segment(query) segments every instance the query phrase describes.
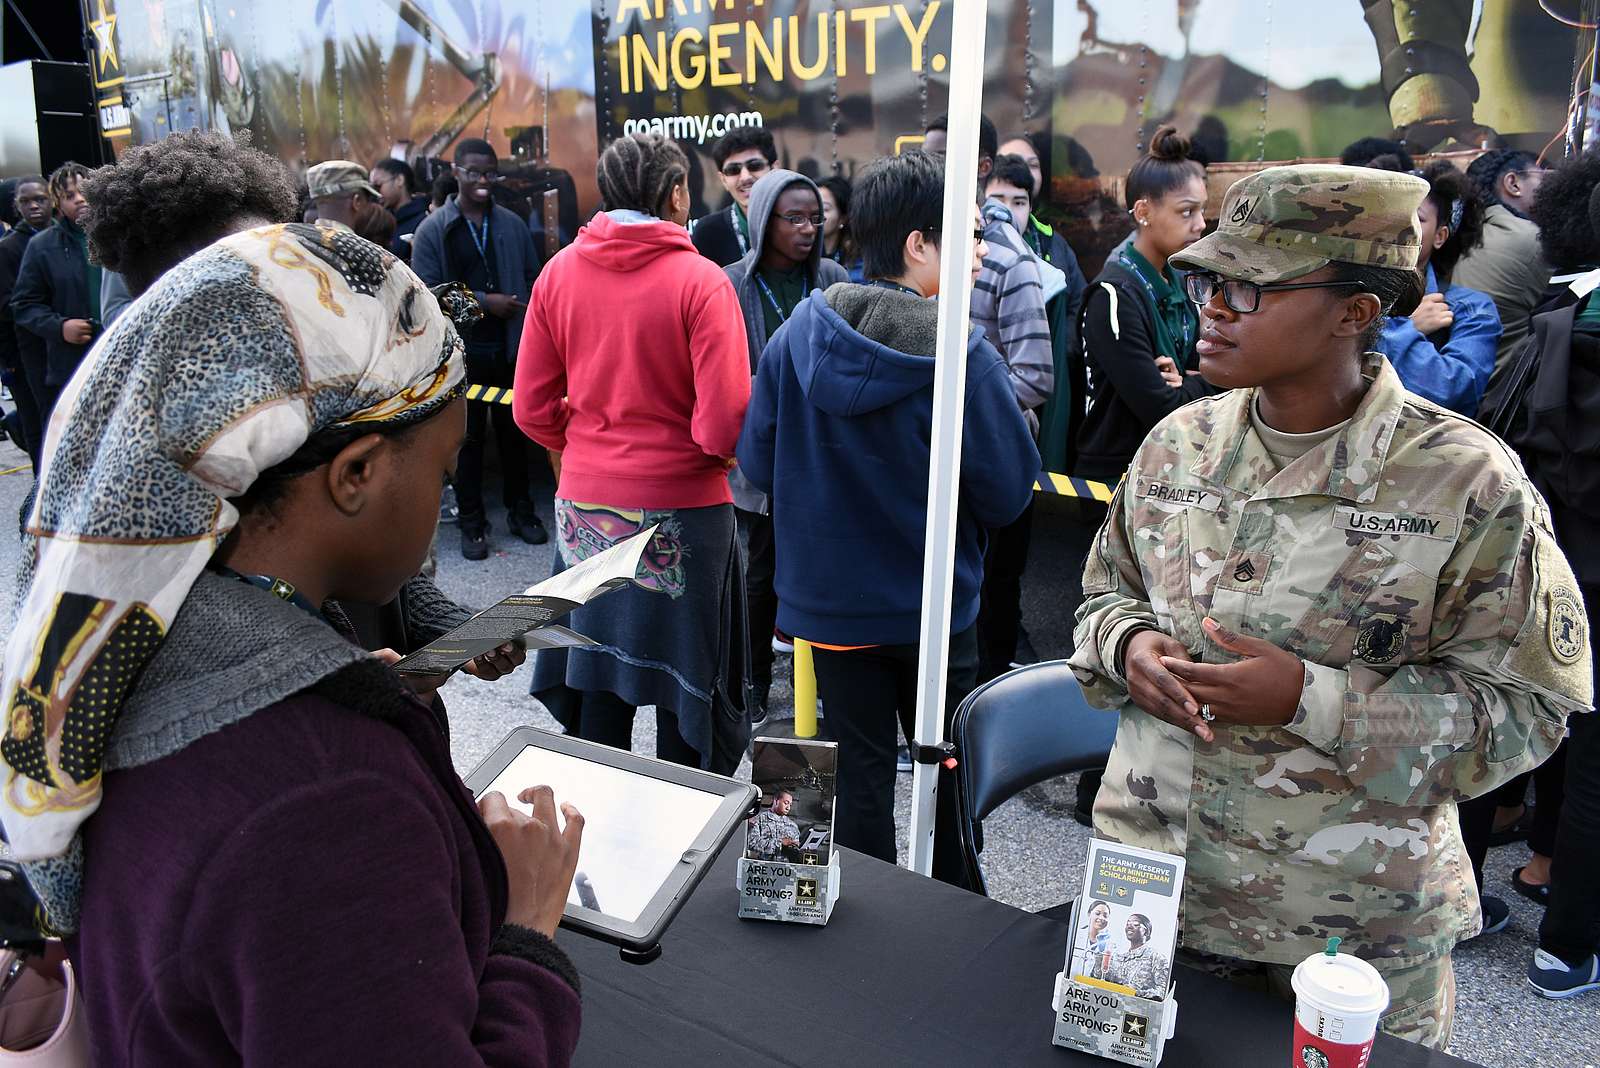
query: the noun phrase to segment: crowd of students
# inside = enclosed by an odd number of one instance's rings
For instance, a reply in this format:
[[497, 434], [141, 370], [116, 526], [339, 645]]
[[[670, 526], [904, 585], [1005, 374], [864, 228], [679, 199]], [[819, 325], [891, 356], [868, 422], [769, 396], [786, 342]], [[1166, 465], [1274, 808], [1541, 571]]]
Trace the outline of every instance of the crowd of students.
[[[836, 842], [893, 862], [896, 738], [913, 732], [942, 233], [944, 120], [913, 150], [819, 182], [781, 167], [770, 132], [741, 127], [711, 151], [730, 203], [690, 223], [689, 159], [660, 135], [629, 135], [605, 147], [596, 170], [603, 208], [547, 263], [523, 218], [496, 201], [499, 160], [488, 142], [467, 138], [429, 197], [402, 161], [318, 163], [300, 194], [279, 163], [216, 134], [175, 134], [95, 172], [73, 165], [14, 184], [15, 230], [0, 243], [5, 348], [20, 441], [41, 473], [24, 520], [21, 612], [11, 646], [56, 632], [71, 597], [159, 607], [137, 636], [91, 611], [74, 642], [46, 643], [63, 670], [78, 650], [117, 647], [116, 684], [88, 722], [94, 786], [55, 805], [2, 813], [53, 930], [73, 938], [100, 1043], [171, 1063], [208, 1061], [226, 1047], [271, 1058], [304, 1041], [426, 1040], [442, 1062], [538, 1037], [543, 1059], [561, 1062], [577, 1037], [577, 976], [552, 940], [575, 860], [581, 815], [559, 832], [549, 791], [528, 794], [531, 818], [490, 796], [475, 811], [450, 769], [438, 683], [405, 683], [382, 667], [466, 617], [422, 572], [445, 483], [455, 486], [463, 556], [488, 554], [482, 454], [493, 428], [511, 533], [534, 544], [554, 535], [558, 573], [652, 526], [639, 583], [573, 614], [596, 646], [538, 653], [530, 689], [574, 735], [628, 748], [637, 708], [655, 708], [658, 757], [731, 774], [768, 709], [774, 641], [810, 641], [829, 734], [839, 743]], [[1353, 769], [1338, 799], [1452, 827], [1455, 801], [1473, 862], [1518, 818], [1526, 774], [1489, 793], [1469, 786], [1536, 766], [1542, 832], [1516, 889], [1552, 905], [1534, 983], [1553, 996], [1600, 987], [1586, 880], [1593, 866], [1595, 746], [1584, 714], [1558, 748], [1560, 720], [1587, 700], [1554, 629], [1539, 635], [1566, 665], [1548, 672], [1500, 644], [1549, 622], [1566, 567], [1520, 474], [1450, 411], [1472, 415], [1562, 272], [1592, 272], [1600, 238], [1570, 225], [1600, 181], [1587, 158], [1546, 177], [1532, 156], [1487, 152], [1463, 176], [1447, 163], [1417, 170], [1398, 143], [1357, 143], [1347, 157], [1366, 171], [1271, 173], [1211, 238], [1205, 168], [1174, 128], [1160, 129], [1123, 184], [1132, 231], [1088, 284], [1069, 245], [1034, 213], [1044, 169], [1029, 137], [1000, 138], [981, 123], [947, 712], [979, 683], [1030, 657], [1020, 609], [1037, 474], [1053, 469], [1123, 486], [1110, 507], [1080, 501], [1069, 525], [1079, 676], [1094, 699], [1144, 712], [1211, 747], [1220, 728], [1284, 726], [1326, 761], [1344, 745], [1326, 709], [1375, 681], [1169, 609], [1200, 588], [1150, 554], [1226, 556], [1220, 534], [1149, 508], [1147, 487], [1233, 442], [1261, 450], [1226, 493], [1268, 493], [1279, 470], [1324, 466], [1319, 487], [1351, 475], [1342, 435], [1368, 441], [1422, 489], [1500, 508], [1504, 584], [1447, 555], [1406, 557], [1407, 575], [1475, 576], [1465, 600], [1417, 623], [1454, 642], [1483, 713], [1463, 712], [1458, 759], [1416, 756], [1435, 797]], [[1126, 721], [1106, 784], [1084, 775], [1079, 817], [1163, 848], [1169, 822], [1136, 779], [1174, 738]], [[1449, 947], [1477, 923], [1476, 913], [1420, 930], [1395, 1032], [1441, 1046], [1450, 1035]], [[1264, 202], [1262, 228], [1303, 226], [1284, 198], [1339, 204], [1349, 187], [1371, 217], [1328, 224], [1326, 257], [1278, 255], [1241, 222]], [[1283, 641], [1407, 664], [1404, 620], [1375, 630], [1315, 599], [1310, 583], [1274, 596], [1341, 622], [1350, 639]], [[1542, 483], [1581, 591], [1600, 604], [1600, 583], [1571, 535], [1588, 512]], [[1228, 580], [1241, 596], [1268, 573], [1293, 518], [1287, 505]], [[952, 775], [942, 771], [934, 874], [960, 885]], [[1259, 680], [1263, 704], [1319, 680], [1323, 718], [1241, 704], [1235, 676]], [[1207, 941], [1198, 905], [1191, 943], [1210, 962], [1283, 963], [1233, 934]], [[271, 878], [308, 844], [342, 863], [341, 881]], [[370, 978], [363, 998], [313, 1005], [324, 974]], [[547, 460], [556, 479], [549, 534], [534, 507], [530, 468]], [[60, 770], [12, 745], [6, 761], [57, 790]], [[508, 646], [468, 666], [490, 680], [514, 671], [524, 653]], [[196, 915], [207, 937], [180, 971], [162, 970]], [[1252, 668], [1238, 674], [1188, 660], [1207, 641]], [[333, 958], [284, 952], [351, 927]], [[369, 890], [403, 881], [417, 892], [374, 912]], [[1600, 330], [1586, 290], [1572, 297], [1577, 334]], [[466, 384], [513, 390], [510, 406], [462, 397]], [[1457, 693], [1429, 675], [1414, 694], [1448, 705]], [[1505, 903], [1481, 896], [1484, 930], [1504, 926]], [[372, 971], [412, 956], [433, 963], [425, 974]], [[259, 886], [242, 918], [223, 890]], [[1454, 882], [1440, 892], [1463, 909], [1478, 896]], [[1398, 260], [1372, 260], [1381, 223]], [[1194, 864], [1203, 902], [1225, 894]], [[148, 902], [136, 924], [118, 920], [128, 899]], [[77, 709], [37, 724], [55, 738]], [[319, 816], [330, 804], [359, 814], [333, 824]], [[173, 858], [150, 884], [144, 856]], [[1438, 485], [1439, 449], [1460, 457]], [[1498, 607], [1496, 635], [1470, 628]], [[124, 319], [77, 374], [96, 336]], [[1549, 258], [1529, 265], [1530, 234]]]

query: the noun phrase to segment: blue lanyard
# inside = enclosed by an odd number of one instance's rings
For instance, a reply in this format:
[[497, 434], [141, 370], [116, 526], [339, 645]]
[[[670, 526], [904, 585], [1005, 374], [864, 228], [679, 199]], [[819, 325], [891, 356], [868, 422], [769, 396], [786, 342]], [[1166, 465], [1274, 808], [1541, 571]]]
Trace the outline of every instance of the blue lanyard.
[[485, 214], [481, 236], [478, 230], [464, 213], [461, 218], [467, 226], [475, 247], [485, 268], [488, 281], [488, 290], [495, 291], [498, 287], [495, 272], [487, 256], [487, 249], [490, 238], [490, 223], [493, 205]]
[[780, 319], [780, 323], [786, 322], [788, 316], [783, 310], [772, 291], [758, 273], [756, 279], [758, 285]]

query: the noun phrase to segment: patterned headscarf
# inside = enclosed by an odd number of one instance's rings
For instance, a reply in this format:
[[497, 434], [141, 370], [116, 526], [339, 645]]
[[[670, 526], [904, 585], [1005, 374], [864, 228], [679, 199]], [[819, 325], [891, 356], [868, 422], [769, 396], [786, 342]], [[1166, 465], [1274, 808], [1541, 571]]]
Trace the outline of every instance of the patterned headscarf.
[[81, 859], [77, 831], [100, 803], [102, 760], [124, 700], [163, 638], [192, 586], [238, 518], [232, 499], [322, 431], [367, 426], [378, 429], [415, 423], [436, 413], [462, 390], [462, 343], [433, 294], [393, 255], [345, 230], [294, 224], [263, 227], [227, 237], [174, 268], [124, 314], [84, 361], [54, 408], [37, 497], [24, 537], [16, 619], [3, 659], [4, 733], [0, 818], [12, 851], [21, 861], [75, 868]]

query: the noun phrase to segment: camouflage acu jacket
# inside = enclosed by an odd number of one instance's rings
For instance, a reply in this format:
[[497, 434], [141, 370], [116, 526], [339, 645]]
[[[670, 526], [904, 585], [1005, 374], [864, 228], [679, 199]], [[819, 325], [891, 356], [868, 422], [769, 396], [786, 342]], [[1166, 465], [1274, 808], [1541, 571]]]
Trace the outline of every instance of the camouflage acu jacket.
[[[1187, 855], [1183, 944], [1206, 952], [1272, 963], [1295, 964], [1338, 934], [1347, 949], [1389, 970], [1436, 957], [1479, 928], [1477, 889], [1460, 838], [1455, 806], [1548, 758], [1564, 733], [1566, 715], [1591, 703], [1590, 657], [1585, 612], [1573, 577], [1551, 534], [1546, 507], [1505, 445], [1480, 427], [1405, 391], [1384, 358], [1370, 353], [1365, 371], [1373, 383], [1348, 428], [1279, 471], [1248, 420], [1253, 389], [1197, 401], [1159, 423], [1140, 448], [1087, 564], [1072, 665], [1092, 705], [1122, 710], [1117, 737], [1094, 812], [1097, 832], [1118, 841]], [[1307, 663], [1299, 711], [1286, 727], [1219, 727], [1211, 744], [1140, 711], [1129, 701], [1119, 657], [1130, 633], [1151, 626], [1179, 638], [1198, 661], [1235, 660], [1207, 639], [1200, 622], [1208, 613], [1223, 625], [1289, 649]]]

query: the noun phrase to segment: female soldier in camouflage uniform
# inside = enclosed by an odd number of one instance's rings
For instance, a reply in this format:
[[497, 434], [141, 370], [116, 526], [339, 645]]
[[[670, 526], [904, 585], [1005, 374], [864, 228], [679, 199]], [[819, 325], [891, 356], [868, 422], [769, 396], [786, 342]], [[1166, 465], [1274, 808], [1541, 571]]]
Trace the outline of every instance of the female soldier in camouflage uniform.
[[1335, 935], [1384, 974], [1393, 995], [1384, 1030], [1435, 1047], [1448, 1043], [1454, 999], [1450, 951], [1479, 928], [1478, 894], [1461, 846], [1455, 805], [1546, 759], [1563, 735], [1566, 715], [1591, 704], [1588, 638], [1577, 586], [1551, 535], [1546, 507], [1507, 448], [1482, 428], [1405, 391], [1383, 356], [1367, 351], [1383, 315], [1419, 298], [1417, 208], [1428, 186], [1412, 176], [1322, 165], [1265, 169], [1229, 189], [1217, 231], [1175, 257], [1201, 310], [1200, 373], [1229, 393], [1190, 404], [1159, 423], [1139, 449], [1086, 567], [1073, 666], [1091, 703], [1122, 710], [1117, 739], [1094, 812], [1097, 832], [1115, 840], [1186, 854], [1184, 958], [1287, 994], [1289, 970]]

